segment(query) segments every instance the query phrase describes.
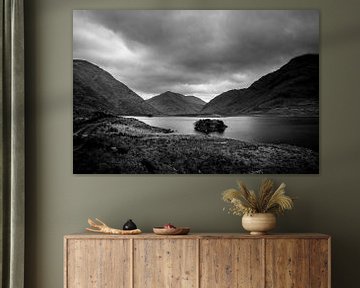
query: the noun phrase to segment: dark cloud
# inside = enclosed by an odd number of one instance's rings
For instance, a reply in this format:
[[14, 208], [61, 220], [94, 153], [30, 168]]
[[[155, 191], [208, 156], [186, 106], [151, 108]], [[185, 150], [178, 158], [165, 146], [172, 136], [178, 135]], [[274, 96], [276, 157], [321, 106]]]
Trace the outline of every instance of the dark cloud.
[[208, 100], [220, 93], [230, 89], [246, 87], [258, 78], [284, 64], [293, 57], [306, 53], [318, 53], [319, 27], [319, 18], [318, 11], [310, 10], [276, 10], [208, 11], [124, 11], [108, 11], [104, 10], [92, 11], [74, 11], [74, 40], [73, 53], [74, 58], [86, 59], [106, 69], [118, 79], [146, 98], [169, 90], [189, 95], [196, 95]]

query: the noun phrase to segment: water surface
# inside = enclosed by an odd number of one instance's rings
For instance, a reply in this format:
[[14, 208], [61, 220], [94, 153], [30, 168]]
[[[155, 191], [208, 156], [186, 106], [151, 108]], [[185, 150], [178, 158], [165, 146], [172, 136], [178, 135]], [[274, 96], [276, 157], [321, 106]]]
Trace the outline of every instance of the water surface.
[[210, 134], [215, 136], [236, 139], [251, 142], [274, 143], [278, 144], [283, 143], [309, 148], [318, 151], [319, 149], [319, 119], [316, 117], [288, 117], [266, 116], [247, 116], [225, 117], [216, 118], [206, 117], [188, 117], [172, 116], [160, 117], [130, 116], [150, 125], [175, 130], [175, 133], [184, 134], [202, 134], [194, 130], [194, 123], [200, 119], [215, 119], [222, 120], [228, 127], [222, 134], [216, 133]]

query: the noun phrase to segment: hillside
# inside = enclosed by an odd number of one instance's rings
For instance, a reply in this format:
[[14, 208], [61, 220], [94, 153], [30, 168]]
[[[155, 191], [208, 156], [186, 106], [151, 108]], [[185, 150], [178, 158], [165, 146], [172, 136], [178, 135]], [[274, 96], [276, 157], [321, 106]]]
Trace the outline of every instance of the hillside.
[[206, 103], [200, 99], [194, 96], [185, 96], [181, 94], [172, 92], [168, 91], [145, 101], [163, 114], [168, 115], [175, 115], [194, 114], [199, 113]]
[[187, 96], [184, 97], [186, 97], [186, 101], [190, 103], [191, 103], [201, 106], [203, 108], [204, 105], [206, 105], [206, 102], [199, 98], [195, 96], [190, 96], [191, 95]]
[[319, 56], [314, 54], [308, 54], [294, 58], [279, 69], [262, 77], [247, 88], [241, 89], [230, 90], [219, 95], [205, 105], [200, 114], [240, 115], [241, 114], [267, 114], [297, 116], [318, 116], [319, 111]]
[[90, 114], [94, 112], [102, 112], [117, 115], [149, 115], [160, 114], [158, 111], [147, 103], [138, 95], [124, 84], [117, 80], [109, 73], [97, 66], [89, 62], [82, 60], [73, 60], [73, 101], [74, 117], [82, 116]]

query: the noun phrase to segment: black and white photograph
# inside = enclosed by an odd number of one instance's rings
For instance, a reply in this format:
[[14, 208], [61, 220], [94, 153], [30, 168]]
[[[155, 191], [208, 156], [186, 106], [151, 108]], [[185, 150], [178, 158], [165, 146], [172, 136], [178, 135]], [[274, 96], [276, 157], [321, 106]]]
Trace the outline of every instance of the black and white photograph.
[[319, 174], [319, 11], [315, 10], [88, 10], [73, 10], [73, 174]]

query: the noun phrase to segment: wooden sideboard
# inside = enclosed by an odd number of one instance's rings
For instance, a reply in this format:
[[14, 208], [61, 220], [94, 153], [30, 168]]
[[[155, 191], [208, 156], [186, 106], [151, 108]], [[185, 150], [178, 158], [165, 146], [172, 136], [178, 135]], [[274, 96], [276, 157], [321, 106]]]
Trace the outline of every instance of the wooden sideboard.
[[64, 242], [64, 288], [170, 288], [174, 287], [189, 288], [234, 288], [238, 287], [245, 288], [329, 288], [331, 284], [330, 267], [330, 237], [322, 234], [274, 234], [262, 236], [252, 236], [245, 234], [192, 234], [184, 236], [160, 236], [153, 234], [144, 234], [133, 236], [121, 236], [90, 234], [65, 235]]

